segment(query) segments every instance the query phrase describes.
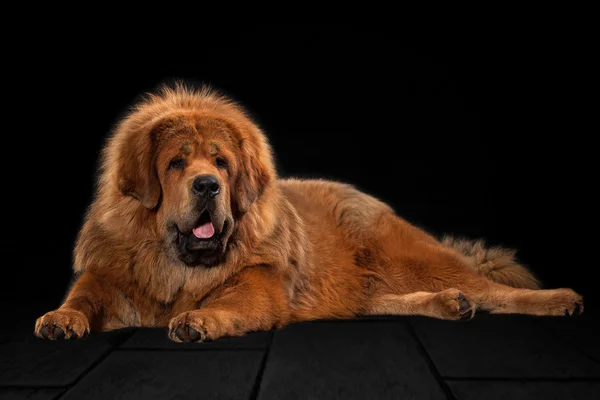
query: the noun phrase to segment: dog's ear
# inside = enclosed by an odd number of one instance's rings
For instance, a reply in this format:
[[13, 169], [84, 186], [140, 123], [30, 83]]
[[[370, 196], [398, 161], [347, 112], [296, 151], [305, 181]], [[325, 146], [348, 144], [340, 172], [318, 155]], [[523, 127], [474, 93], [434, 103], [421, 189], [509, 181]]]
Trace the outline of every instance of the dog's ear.
[[269, 145], [261, 132], [256, 132], [240, 140], [239, 142], [241, 153], [239, 169], [233, 192], [234, 200], [238, 211], [242, 213], [246, 212], [249, 208], [262, 194], [267, 186], [275, 177], [275, 170], [272, 158], [271, 149]]
[[140, 134], [128, 135], [121, 147], [121, 151], [118, 161], [118, 188], [124, 194], [137, 198], [146, 209], [154, 209], [158, 204], [161, 193], [161, 188], [156, 169], [155, 162], [155, 152], [151, 133], [145, 133]]

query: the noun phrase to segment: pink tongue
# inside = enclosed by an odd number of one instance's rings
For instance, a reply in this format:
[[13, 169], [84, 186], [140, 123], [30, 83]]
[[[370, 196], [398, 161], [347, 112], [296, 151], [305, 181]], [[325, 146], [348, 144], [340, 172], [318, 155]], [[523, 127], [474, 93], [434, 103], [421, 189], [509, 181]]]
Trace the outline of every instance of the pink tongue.
[[194, 229], [193, 228], [193, 233], [197, 238], [206, 239], [212, 237], [214, 234], [214, 228], [212, 222], [208, 222]]

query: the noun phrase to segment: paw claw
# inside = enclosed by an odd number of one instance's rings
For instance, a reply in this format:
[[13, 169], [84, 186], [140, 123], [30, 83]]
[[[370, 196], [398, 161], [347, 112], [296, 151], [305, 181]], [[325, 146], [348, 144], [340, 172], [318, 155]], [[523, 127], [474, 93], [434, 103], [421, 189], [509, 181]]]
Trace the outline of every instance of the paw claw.
[[[181, 341], [184, 342], [186, 341], [186, 333], [187, 333], [184, 328], [180, 327], [178, 327], [175, 332], [176, 337]], [[179, 325], [181, 325], [180, 323]]]
[[65, 336], [65, 332], [60, 327], [56, 326], [53, 331], [53, 338], [56, 340], [60, 340], [64, 339]]
[[190, 340], [194, 342], [199, 340], [201, 338], [200, 331], [199, 333], [196, 329], [189, 327], [188, 329], [188, 333]]
[[461, 320], [467, 320], [472, 318], [473, 312], [472, 310], [468, 310], [467, 312], [461, 314], [460, 317]]
[[50, 335], [50, 332], [48, 328], [47, 329], [48, 323], [46, 322], [42, 328], [41, 327], [40, 333], [44, 339], [45, 338], [48, 339]]
[[464, 300], [464, 295], [462, 300], [460, 300], [460, 307], [459, 311], [461, 311], [461, 312], [466, 310], [469, 309], [470, 305], [470, 304], [465, 298]]

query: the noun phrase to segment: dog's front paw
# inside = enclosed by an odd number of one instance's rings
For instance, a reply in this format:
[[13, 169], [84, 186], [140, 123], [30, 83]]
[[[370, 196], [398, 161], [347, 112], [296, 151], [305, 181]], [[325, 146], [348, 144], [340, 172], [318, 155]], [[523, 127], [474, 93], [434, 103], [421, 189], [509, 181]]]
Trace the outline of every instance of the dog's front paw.
[[86, 316], [82, 313], [78, 311], [69, 309], [60, 309], [48, 313], [37, 319], [35, 326], [35, 335], [41, 338], [50, 340], [71, 339], [83, 338], [89, 334], [90, 330], [89, 322]]
[[169, 338], [174, 341], [179, 342], [202, 342], [216, 339], [223, 336], [223, 325], [211, 312], [204, 312], [200, 310], [185, 312], [172, 319], [169, 324]]

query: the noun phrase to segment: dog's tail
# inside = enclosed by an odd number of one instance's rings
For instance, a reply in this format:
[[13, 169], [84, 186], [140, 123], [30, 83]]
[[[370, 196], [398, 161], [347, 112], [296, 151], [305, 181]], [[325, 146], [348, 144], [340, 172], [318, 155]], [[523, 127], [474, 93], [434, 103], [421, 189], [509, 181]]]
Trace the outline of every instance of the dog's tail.
[[540, 283], [533, 274], [515, 260], [516, 250], [499, 247], [487, 248], [483, 240], [477, 240], [459, 239], [452, 236], [445, 236], [442, 240], [443, 244], [452, 248], [459, 252], [473, 261], [473, 268], [481, 275], [495, 282], [517, 288], [540, 289]]

